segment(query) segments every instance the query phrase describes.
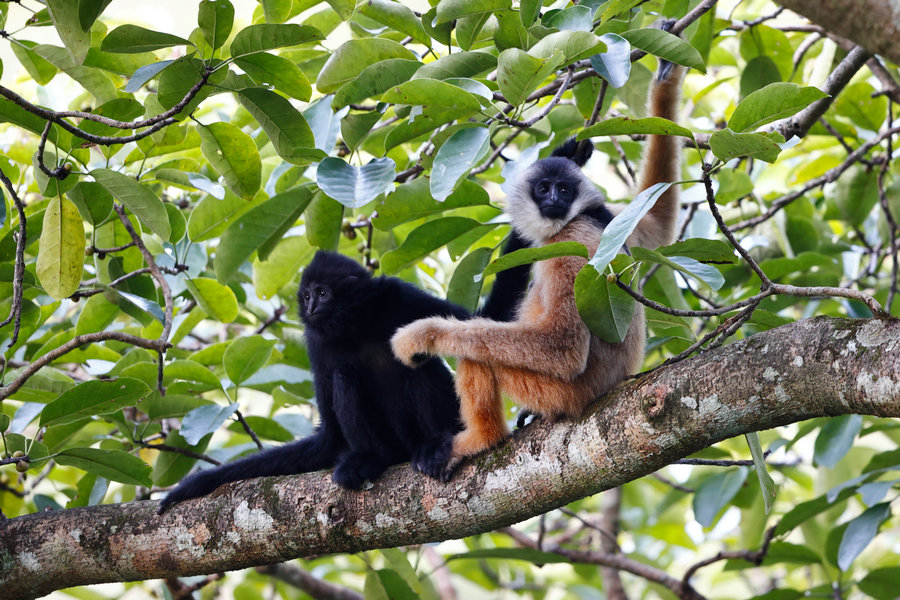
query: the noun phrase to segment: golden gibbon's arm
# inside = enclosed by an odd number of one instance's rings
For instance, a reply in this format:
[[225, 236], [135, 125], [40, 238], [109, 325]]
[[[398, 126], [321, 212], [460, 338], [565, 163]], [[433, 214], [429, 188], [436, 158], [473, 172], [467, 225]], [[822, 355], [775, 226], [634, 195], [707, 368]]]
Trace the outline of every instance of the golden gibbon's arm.
[[416, 354], [448, 356], [489, 364], [495, 364], [524, 369], [563, 379], [571, 379], [583, 372], [586, 367], [590, 344], [590, 332], [579, 316], [574, 299], [574, 278], [587, 261], [579, 257], [560, 257], [545, 261], [535, 268], [541, 271], [535, 281], [545, 281], [546, 285], [536, 284], [521, 305], [517, 322], [497, 322], [486, 319], [459, 320], [434, 318], [417, 321], [398, 330], [392, 338], [392, 347], [397, 358], [406, 364], [412, 365]]

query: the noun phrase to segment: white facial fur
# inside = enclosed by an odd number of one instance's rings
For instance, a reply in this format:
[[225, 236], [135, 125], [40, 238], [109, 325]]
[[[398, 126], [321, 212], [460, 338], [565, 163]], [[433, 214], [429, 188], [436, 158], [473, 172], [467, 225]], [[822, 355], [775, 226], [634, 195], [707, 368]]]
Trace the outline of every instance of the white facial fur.
[[558, 219], [549, 219], [543, 216], [532, 196], [532, 190], [529, 181], [534, 175], [533, 169], [540, 167], [534, 166], [521, 174], [515, 184], [513, 192], [507, 198], [507, 211], [518, 232], [533, 245], [541, 245], [545, 243], [575, 217], [589, 209], [604, 204], [605, 200], [603, 193], [586, 177], [573, 162], [570, 176], [578, 180], [578, 194], [565, 216]]

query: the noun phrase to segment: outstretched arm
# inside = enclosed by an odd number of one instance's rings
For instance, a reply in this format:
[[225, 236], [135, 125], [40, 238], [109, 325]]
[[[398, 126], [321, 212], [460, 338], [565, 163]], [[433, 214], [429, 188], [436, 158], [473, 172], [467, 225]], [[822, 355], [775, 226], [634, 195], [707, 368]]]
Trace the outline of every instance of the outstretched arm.
[[416, 362], [416, 355], [431, 355], [452, 356], [477, 362], [530, 370], [569, 380], [582, 372], [586, 365], [590, 342], [590, 333], [578, 314], [574, 299], [574, 278], [586, 260], [578, 257], [560, 257], [546, 261], [542, 265], [544, 279], [555, 283], [532, 293], [520, 309], [522, 315], [518, 321], [505, 323], [482, 319], [474, 319], [463, 322], [447, 319], [425, 319], [403, 327], [392, 337], [392, 346], [396, 357], [410, 366]]
[[[497, 321], [512, 321], [516, 315], [516, 310], [523, 298], [529, 282], [531, 270], [531, 265], [521, 265], [497, 273], [492, 290], [482, 309], [475, 314]], [[501, 254], [505, 255], [517, 250], [529, 247], [528, 242], [513, 228]]]

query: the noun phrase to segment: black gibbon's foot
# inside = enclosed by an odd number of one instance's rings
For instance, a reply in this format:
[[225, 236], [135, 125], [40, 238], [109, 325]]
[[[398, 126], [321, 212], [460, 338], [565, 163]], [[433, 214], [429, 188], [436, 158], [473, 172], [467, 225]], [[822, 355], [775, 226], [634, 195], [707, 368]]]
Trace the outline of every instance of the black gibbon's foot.
[[466, 457], [458, 456], [451, 456], [441, 470], [438, 478], [445, 483], [450, 481], [461, 464]]
[[412, 468], [432, 478], [445, 481], [444, 476], [445, 465], [449, 462], [452, 449], [453, 438], [453, 434], [448, 433], [440, 437], [430, 440], [424, 443], [413, 452], [411, 463]]
[[216, 472], [211, 469], [196, 472], [187, 477], [176, 487], [171, 490], [161, 499], [157, 510], [157, 514], [161, 515], [170, 507], [174, 504], [184, 500], [205, 495], [216, 489], [221, 482], [215, 481], [209, 474]]
[[359, 452], [348, 452], [340, 456], [332, 476], [334, 482], [344, 487], [354, 489], [361, 489], [367, 480], [374, 481], [383, 473], [387, 466], [379, 462], [373, 461], [373, 455]]

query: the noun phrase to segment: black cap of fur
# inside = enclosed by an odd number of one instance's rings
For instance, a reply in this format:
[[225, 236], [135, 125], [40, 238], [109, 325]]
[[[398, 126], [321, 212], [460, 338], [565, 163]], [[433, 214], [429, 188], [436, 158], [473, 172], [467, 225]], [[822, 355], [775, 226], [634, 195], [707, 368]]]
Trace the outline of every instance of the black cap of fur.
[[574, 162], [580, 167], [584, 166], [592, 154], [594, 148], [593, 143], [589, 140], [585, 140], [581, 142], [572, 137], [552, 151], [551, 156], [566, 158]]

